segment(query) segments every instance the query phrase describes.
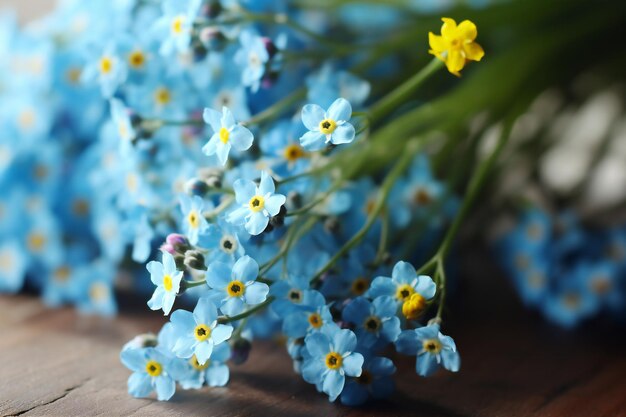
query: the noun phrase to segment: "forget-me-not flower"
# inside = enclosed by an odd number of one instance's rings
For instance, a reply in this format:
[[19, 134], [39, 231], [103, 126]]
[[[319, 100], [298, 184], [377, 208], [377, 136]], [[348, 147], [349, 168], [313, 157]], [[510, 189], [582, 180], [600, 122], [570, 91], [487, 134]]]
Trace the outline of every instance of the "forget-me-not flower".
[[251, 147], [254, 139], [252, 133], [245, 127], [236, 122], [232, 113], [227, 107], [223, 107], [222, 113], [209, 108], [204, 109], [203, 118], [205, 123], [209, 124], [214, 133], [201, 150], [208, 156], [216, 154], [221, 164], [225, 165], [232, 147], [238, 151], [245, 151]]
[[416, 372], [422, 376], [429, 376], [436, 370], [439, 365], [452, 372], [457, 372], [460, 368], [460, 356], [456, 349], [456, 345], [451, 337], [443, 335], [438, 324], [433, 324], [416, 329], [403, 331], [398, 338], [395, 345], [398, 352], [409, 355], [416, 355]]
[[169, 400], [175, 392], [176, 385], [174, 380], [169, 373], [171, 363], [173, 358], [168, 356], [164, 351], [151, 347], [146, 348], [131, 348], [123, 350], [120, 355], [122, 363], [133, 372], [128, 380], [128, 391], [132, 396], [140, 398], [148, 396], [152, 391], [156, 391], [158, 400], [163, 401]]
[[204, 365], [211, 356], [214, 346], [218, 345], [226, 340], [231, 336], [233, 329], [231, 325], [218, 324], [217, 319], [218, 318], [217, 309], [213, 302], [207, 296], [199, 299], [193, 313], [181, 309], [173, 312], [170, 319], [174, 327], [177, 340], [172, 350], [174, 354], [181, 358], [190, 358], [193, 354], [200, 365]]
[[168, 315], [174, 303], [177, 294], [180, 288], [180, 283], [183, 276], [183, 272], [177, 270], [175, 261], [172, 255], [167, 252], [162, 252], [162, 263], [157, 261], [152, 261], [147, 264], [147, 269], [150, 273], [152, 283], [157, 286], [151, 298], [148, 302], [148, 306], [153, 310], [163, 309], [165, 315]]
[[352, 109], [350, 103], [343, 98], [339, 98], [331, 104], [327, 111], [315, 104], [308, 104], [303, 107], [302, 112], [302, 120], [305, 126], [309, 131], [300, 138], [300, 143], [306, 150], [313, 151], [322, 149], [329, 143], [336, 145], [350, 143], [355, 139], [355, 128], [349, 121], [352, 114]]
[[209, 225], [202, 212], [207, 208], [204, 200], [199, 196], [190, 197], [186, 195], [181, 195], [179, 199], [182, 213], [184, 218], [183, 223], [183, 229], [190, 243], [194, 245], [198, 243], [199, 234], [203, 233], [208, 229]]
[[262, 233], [268, 225], [270, 218], [277, 215], [280, 211], [281, 206], [287, 201], [284, 195], [275, 193], [275, 186], [273, 180], [264, 170], [261, 174], [261, 179], [258, 188], [253, 181], [241, 179], [238, 179], [233, 185], [236, 197], [236, 201], [240, 207], [229, 213], [226, 218], [228, 222], [235, 224], [245, 224], [245, 229], [252, 235], [258, 235]]
[[196, 356], [192, 356], [188, 361], [179, 361], [173, 362], [171, 372], [183, 389], [199, 389], [205, 384], [211, 387], [224, 386], [228, 382], [230, 374], [229, 369], [226, 363], [231, 358], [231, 349], [229, 343], [222, 343], [214, 347], [210, 360], [203, 364], [200, 364]]
[[256, 261], [250, 257], [246, 255], [237, 260], [231, 269], [229, 265], [219, 262], [214, 262], [209, 265], [206, 274], [206, 282], [211, 289], [209, 295], [213, 301], [217, 303], [222, 312], [227, 315], [232, 316], [241, 313], [246, 305], [256, 305], [262, 303], [266, 299], [269, 289], [267, 284], [256, 281], [259, 271], [259, 267]]
[[367, 346], [372, 346], [378, 339], [387, 342], [394, 342], [397, 338], [401, 331], [400, 326], [400, 320], [396, 315], [397, 305], [393, 298], [388, 296], [376, 297], [372, 302], [363, 297], [358, 297], [352, 300], [345, 308], [342, 313], [344, 320], [355, 324], [355, 331], [360, 340]]
[[305, 338], [305, 346], [309, 354], [302, 367], [302, 376], [309, 383], [321, 385], [322, 391], [329, 396], [330, 401], [334, 401], [341, 393], [344, 387], [346, 376], [357, 377], [361, 375], [364, 358], [360, 353], [354, 351], [357, 344], [357, 337], [351, 330], [341, 329], [335, 325], [327, 325], [319, 332], [312, 333]]
[[[432, 299], [435, 294], [436, 286], [432, 279], [428, 276], [422, 275], [418, 276], [414, 267], [408, 262], [399, 261], [393, 268], [391, 278], [380, 276], [374, 279], [368, 292], [368, 296], [372, 298], [383, 296], [388, 296], [395, 297], [397, 302], [405, 302], [413, 298], [413, 302], [417, 303], [424, 309], [426, 301]], [[417, 297], [411, 297], [416, 293]]]

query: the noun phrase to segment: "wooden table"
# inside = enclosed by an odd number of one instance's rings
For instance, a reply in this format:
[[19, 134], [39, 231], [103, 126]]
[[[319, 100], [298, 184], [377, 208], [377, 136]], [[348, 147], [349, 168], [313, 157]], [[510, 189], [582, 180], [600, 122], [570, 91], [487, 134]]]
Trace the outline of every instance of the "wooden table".
[[626, 363], [624, 331], [600, 321], [573, 332], [567, 332], [546, 324], [539, 316], [522, 308], [506, 282], [495, 269], [484, 268], [479, 275], [462, 277], [462, 285], [453, 301], [453, 309], [447, 314], [444, 332], [455, 337], [462, 356], [462, 370], [457, 374], [442, 372], [429, 379], [417, 377], [412, 359], [399, 361], [397, 394], [389, 400], [353, 409], [331, 403], [292, 371], [291, 361], [282, 347], [272, 342], [257, 342], [248, 363], [232, 367], [231, 380], [227, 388], [179, 391], [168, 404], [149, 399], [133, 399], [126, 394], [126, 382], [129, 372], [118, 361], [120, 346], [136, 334], [160, 328], [164, 317], [137, 307], [123, 309], [119, 317], [111, 321], [80, 316], [70, 309], [48, 310], [33, 296], [0, 297], [0, 415], [103, 416], [129, 415], [144, 416], [375, 416], [584, 416], [626, 416]]

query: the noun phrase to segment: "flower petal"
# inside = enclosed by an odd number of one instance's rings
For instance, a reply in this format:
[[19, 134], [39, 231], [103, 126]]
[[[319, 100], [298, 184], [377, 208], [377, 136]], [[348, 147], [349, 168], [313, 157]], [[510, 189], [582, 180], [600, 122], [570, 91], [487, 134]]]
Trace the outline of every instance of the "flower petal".
[[221, 124], [221, 115], [219, 112], [209, 108], [205, 108], [203, 114], [203, 118], [205, 122], [210, 125], [214, 133], [220, 132]]
[[221, 164], [224, 165], [226, 164], [231, 147], [231, 143], [224, 143], [220, 142], [216, 144], [216, 154]]
[[155, 385], [155, 389], [157, 393], [157, 399], [160, 401], [167, 401], [172, 397], [175, 392], [175, 388], [176, 388], [174, 380], [172, 378], [164, 376], [160, 376], [156, 378]]
[[236, 315], [242, 312], [244, 308], [244, 302], [238, 297], [229, 297], [222, 305], [220, 308], [225, 315], [232, 316]]
[[128, 380], [128, 393], [134, 397], [139, 398], [147, 397], [152, 391], [151, 379], [148, 374], [136, 372], [131, 374]]
[[225, 127], [225, 128], [229, 129], [234, 125], [236, 124], [234, 117], [232, 113], [228, 108], [224, 106], [222, 109], [222, 115], [220, 120], [221, 124], [221, 127]]
[[352, 352], [356, 348], [357, 340], [356, 335], [351, 330], [347, 329], [341, 329], [334, 337], [332, 343], [333, 349], [337, 352], [342, 354], [348, 352]]
[[423, 296], [425, 299], [430, 300], [435, 295], [436, 289], [436, 285], [432, 279], [428, 276], [424, 275], [420, 275], [417, 279], [417, 283], [415, 287], [415, 291]]
[[318, 131], [310, 131], [301, 136], [299, 140], [301, 145], [305, 150], [310, 151], [315, 151], [323, 149], [326, 145], [325, 140], [325, 135]]
[[344, 121], [348, 121], [352, 114], [352, 108], [350, 104], [346, 99], [342, 98], [337, 98], [331, 105], [326, 113], [327, 117], [337, 122]]
[[231, 268], [227, 264], [220, 262], [215, 261], [210, 264], [205, 275], [206, 281], [209, 287], [221, 290], [231, 281]]
[[286, 196], [279, 194], [275, 194], [265, 200], [265, 207], [271, 216], [276, 216], [280, 211], [281, 206], [285, 204], [286, 200]]
[[266, 171], [262, 171], [261, 174], [260, 182], [258, 190], [259, 194], [263, 195], [268, 194], [268, 193], [273, 194], [275, 190], [275, 185], [273, 179]]
[[250, 130], [240, 125], [236, 125], [230, 132], [229, 143], [231, 143], [233, 148], [239, 151], [244, 151], [248, 149], [252, 146], [254, 138]]
[[229, 369], [227, 365], [223, 364], [217, 364], [209, 367], [206, 372], [207, 384], [212, 387], [222, 386], [226, 385], [229, 379]]
[[479, 61], [483, 58], [484, 54], [485, 54], [483, 48], [477, 43], [473, 42], [464, 45], [463, 48], [465, 52], [467, 60], [468, 59], [474, 61]]
[[441, 32], [443, 37], [446, 38], [450, 38], [455, 36], [456, 35], [457, 27], [456, 23], [454, 19], [444, 17], [444, 18], [440, 19], [444, 22], [441, 28]]
[[355, 129], [353, 125], [349, 123], [345, 123], [337, 127], [331, 136], [331, 143], [336, 145], [350, 143], [355, 140]]
[[205, 324], [209, 325], [214, 322], [217, 318], [217, 308], [213, 302], [207, 297], [201, 297], [198, 301], [196, 306], [193, 311], [193, 318], [197, 324]]
[[233, 188], [235, 192], [236, 198], [237, 203], [242, 204], [248, 204], [251, 198], [255, 195], [256, 191], [256, 185], [251, 180], [237, 179], [233, 184]]
[[308, 130], [313, 131], [319, 131], [319, 125], [325, 117], [325, 113], [323, 109], [319, 106], [315, 104], [306, 104], [302, 109], [301, 115], [303, 123]]
[[210, 357], [213, 350], [213, 346], [214, 344], [212, 340], [206, 340], [196, 345], [194, 352], [197, 360], [200, 365], [204, 365]]
[[343, 389], [345, 382], [345, 376], [338, 371], [331, 371], [327, 373], [327, 374], [323, 382], [322, 389], [329, 397], [330, 401], [334, 401], [339, 395]]
[[247, 305], [254, 305], [262, 303], [266, 298], [269, 291], [269, 287], [266, 283], [255, 282], [246, 286], [244, 298]]
[[211, 338], [216, 345], [217, 345], [227, 340], [231, 337], [233, 331], [233, 327], [229, 325], [218, 324], [211, 332]]
[[477, 30], [476, 25], [472, 22], [468, 20], [465, 20], [458, 25], [458, 30], [462, 37], [465, 41], [469, 40], [472, 41], [476, 38], [477, 34]]
[[258, 263], [254, 259], [249, 256], [245, 255], [236, 262], [232, 269], [232, 278], [243, 282], [254, 281], [258, 277], [259, 269]]
[[364, 357], [360, 353], [354, 352], [343, 358], [342, 366], [347, 376], [358, 377], [362, 374], [362, 368], [364, 361]]

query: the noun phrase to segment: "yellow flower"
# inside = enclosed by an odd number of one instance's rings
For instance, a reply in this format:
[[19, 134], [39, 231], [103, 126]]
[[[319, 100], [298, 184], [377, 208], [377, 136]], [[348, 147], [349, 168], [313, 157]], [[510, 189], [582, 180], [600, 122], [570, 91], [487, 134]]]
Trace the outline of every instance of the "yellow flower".
[[460, 77], [460, 72], [468, 61], [480, 61], [484, 55], [482, 47], [474, 41], [477, 35], [477, 29], [475, 24], [468, 20], [463, 21], [457, 26], [455, 20], [448, 18], [442, 18], [443, 24], [441, 30], [441, 36], [429, 32], [429, 40], [430, 48], [429, 52], [445, 63], [449, 72]]

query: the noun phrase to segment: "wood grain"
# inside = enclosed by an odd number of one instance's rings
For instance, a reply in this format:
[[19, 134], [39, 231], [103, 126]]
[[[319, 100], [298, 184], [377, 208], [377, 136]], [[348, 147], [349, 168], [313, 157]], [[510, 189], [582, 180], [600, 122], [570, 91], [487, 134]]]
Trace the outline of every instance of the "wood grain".
[[198, 391], [179, 391], [169, 403], [162, 403], [151, 399], [139, 400], [128, 397], [125, 384], [129, 373], [118, 361], [120, 345], [139, 333], [158, 330], [164, 321], [163, 317], [136, 307], [122, 309], [122, 314], [112, 321], [82, 317], [70, 309], [48, 310], [34, 297], [0, 297], [0, 415], [47, 416], [291, 416], [436, 416], [441, 417], [484, 416], [585, 416], [626, 416], [626, 362], [624, 332], [599, 321], [575, 332], [567, 332], [545, 324], [541, 318], [523, 309], [497, 270], [482, 266], [482, 258], [470, 256], [473, 267], [462, 266], [462, 270], [480, 270], [478, 274], [465, 276], [452, 304], [455, 308], [447, 314], [444, 332], [455, 337], [463, 359], [461, 372], [454, 374], [442, 372], [429, 379], [419, 378], [414, 371], [414, 362], [409, 358], [398, 358], [397, 394], [391, 399], [352, 409], [331, 403], [293, 373], [291, 362], [283, 347], [271, 341], [256, 342], [249, 361], [244, 365], [232, 367], [231, 381], [226, 388], [208, 388]]

